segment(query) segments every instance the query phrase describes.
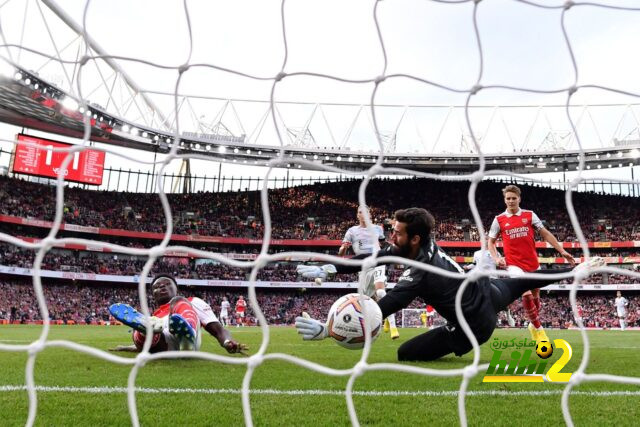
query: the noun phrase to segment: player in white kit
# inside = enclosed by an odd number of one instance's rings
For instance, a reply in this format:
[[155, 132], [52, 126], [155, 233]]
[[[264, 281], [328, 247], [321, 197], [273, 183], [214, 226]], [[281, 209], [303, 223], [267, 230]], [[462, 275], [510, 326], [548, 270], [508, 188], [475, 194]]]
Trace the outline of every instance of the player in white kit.
[[[474, 252], [473, 257], [473, 263], [465, 266], [465, 270], [470, 271], [475, 268], [481, 268], [486, 271], [491, 273], [496, 271], [497, 267], [495, 261], [492, 256], [490, 250], [483, 250], [481, 249]], [[513, 318], [509, 309], [506, 310], [507, 317], [507, 321], [510, 327], [515, 327], [515, 321]], [[497, 277], [495, 276], [489, 276], [492, 277]]]
[[622, 296], [620, 291], [617, 291], [617, 296], [615, 299], [614, 305], [615, 305], [620, 325], [622, 331], [624, 331], [626, 327], [626, 323], [625, 321], [627, 313], [628, 300]]
[[227, 297], [223, 297], [221, 304], [220, 319], [224, 327], [228, 327], [229, 316], [230, 304], [228, 301]]
[[[358, 225], [350, 227], [345, 234], [340, 248], [338, 254], [341, 256], [345, 255], [350, 246], [356, 255], [365, 254], [370, 254], [380, 249], [380, 241], [384, 242], [385, 238], [383, 228], [378, 225], [373, 225], [376, 239], [372, 236], [371, 231], [367, 228], [363, 214], [359, 208], [357, 212]], [[364, 294], [378, 300], [386, 295], [386, 270], [384, 264], [366, 271], [359, 272], [359, 281], [363, 283], [364, 290]], [[384, 331], [391, 333], [391, 338], [395, 339], [399, 338], [399, 333], [395, 321], [395, 314], [391, 314], [385, 321], [384, 326]]]

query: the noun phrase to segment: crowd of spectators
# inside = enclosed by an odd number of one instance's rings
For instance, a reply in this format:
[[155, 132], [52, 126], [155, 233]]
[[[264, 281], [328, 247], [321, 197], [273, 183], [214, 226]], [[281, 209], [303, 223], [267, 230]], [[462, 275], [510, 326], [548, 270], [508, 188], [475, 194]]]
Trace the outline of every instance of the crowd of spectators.
[[[274, 239], [292, 239], [315, 238], [341, 239], [348, 227], [354, 224], [360, 181], [355, 180], [270, 190], [268, 198]], [[384, 224], [398, 207], [423, 206], [433, 213], [437, 222], [435, 237], [441, 240], [477, 240], [477, 228], [463, 219], [472, 220], [467, 197], [469, 184], [464, 182], [447, 182], [422, 179], [390, 180], [379, 179], [370, 181], [366, 195], [375, 222]], [[265, 234], [259, 193], [254, 191], [227, 193], [200, 192], [188, 194], [168, 194], [174, 220], [174, 233], [259, 238]], [[95, 191], [67, 187], [65, 193], [63, 221], [71, 224], [137, 231], [162, 232], [166, 229], [166, 220], [157, 194]], [[640, 240], [639, 220], [640, 198], [586, 193], [573, 193], [573, 202], [582, 230], [588, 240]], [[0, 214], [51, 221], [54, 217], [55, 187], [0, 176]], [[569, 220], [563, 191], [523, 184], [522, 206], [535, 211], [560, 241], [576, 241], [576, 236]], [[506, 184], [495, 182], [482, 182], [476, 192], [476, 202], [485, 227], [489, 226], [494, 216], [504, 210], [501, 189]]]
[[[51, 321], [72, 321], [79, 324], [86, 323], [111, 322], [108, 307], [111, 303], [122, 302], [139, 308], [139, 295], [136, 287], [120, 287], [77, 284], [73, 285], [57, 285], [45, 282], [43, 290]], [[270, 325], [292, 325], [296, 316], [305, 311], [315, 318], [324, 319], [333, 303], [345, 290], [265, 290], [257, 288], [257, 302]], [[29, 281], [14, 281], [0, 280], [0, 319], [24, 323], [42, 320], [33, 286]], [[615, 294], [611, 292], [599, 294], [584, 293], [577, 296], [585, 326], [592, 327], [610, 328], [619, 326], [614, 305]], [[575, 324], [567, 294], [543, 293], [542, 298], [541, 318], [545, 327], [566, 328]], [[242, 295], [246, 298], [246, 289], [210, 289], [181, 287], [180, 294], [187, 296], [198, 296], [210, 304], [215, 313], [219, 314], [222, 297], [227, 297], [233, 308], [238, 297]], [[640, 327], [640, 294], [625, 295], [629, 301], [627, 325]], [[526, 327], [527, 321], [520, 303], [516, 302], [509, 306], [517, 327]], [[250, 324], [256, 324], [255, 314], [249, 304], [247, 315]], [[501, 312], [498, 325], [507, 326], [506, 314]], [[424, 309], [424, 303], [417, 300], [409, 307]], [[398, 313], [398, 323], [402, 324], [401, 313]], [[153, 302], [150, 298], [149, 304], [153, 310]], [[231, 315], [232, 326], [236, 322]]]
[[[54, 249], [47, 252], [43, 260], [41, 269], [68, 272], [130, 276], [140, 275], [147, 258], [124, 255], [117, 255], [80, 251]], [[151, 274], [167, 273], [179, 277], [187, 279], [218, 280], [249, 280], [251, 269], [235, 267], [219, 262], [202, 263], [194, 259], [173, 257], [163, 257], [156, 260], [151, 270]], [[270, 263], [258, 271], [257, 279], [261, 281], [279, 281], [284, 282], [305, 281], [296, 274], [296, 263], [289, 262]], [[0, 265], [24, 268], [31, 268], [35, 257], [34, 251], [6, 244], [0, 244]], [[589, 284], [622, 284], [639, 283], [632, 275], [607, 273], [589, 276], [581, 282]], [[388, 282], [396, 283], [403, 271], [402, 266], [388, 265], [386, 271]], [[331, 278], [331, 282], [354, 282], [359, 279], [356, 273], [337, 275]], [[567, 279], [558, 283], [565, 284], [572, 283], [572, 279]], [[630, 271], [640, 272], [640, 268], [636, 268]]]
[[[592, 327], [607, 328], [620, 327], [614, 303], [615, 292], [606, 294], [592, 295], [586, 294], [578, 295], [577, 302], [585, 327]], [[576, 324], [567, 294], [549, 293], [541, 296], [542, 307], [540, 311], [540, 318], [544, 327], [561, 328], [566, 328]], [[640, 295], [625, 295], [629, 303], [627, 310], [626, 322], [628, 326], [640, 326]], [[515, 323], [515, 327], [527, 327], [528, 319], [519, 301], [515, 301], [509, 308]], [[500, 312], [499, 321], [501, 325], [508, 325], [506, 312]]]

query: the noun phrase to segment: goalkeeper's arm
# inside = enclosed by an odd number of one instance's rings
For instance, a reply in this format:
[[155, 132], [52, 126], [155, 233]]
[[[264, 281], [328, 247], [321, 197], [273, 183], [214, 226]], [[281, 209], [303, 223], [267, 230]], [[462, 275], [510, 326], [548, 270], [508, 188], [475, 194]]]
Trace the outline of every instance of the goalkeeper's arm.
[[[297, 265], [297, 272], [304, 277], [313, 279], [315, 278], [326, 279], [327, 276], [331, 274], [342, 274], [358, 272], [362, 270], [362, 266], [353, 266], [338, 264], [339, 265], [327, 264], [320, 266], [312, 266], [303, 264]], [[391, 246], [379, 251], [375, 256], [375, 258], [392, 254], [391, 250]], [[372, 255], [370, 254], [361, 254], [350, 258], [353, 260], [364, 259]]]

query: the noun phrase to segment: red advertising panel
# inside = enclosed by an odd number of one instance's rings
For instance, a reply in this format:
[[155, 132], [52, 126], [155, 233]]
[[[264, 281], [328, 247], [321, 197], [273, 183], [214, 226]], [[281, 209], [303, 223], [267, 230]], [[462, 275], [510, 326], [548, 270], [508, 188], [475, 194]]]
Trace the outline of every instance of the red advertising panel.
[[[18, 142], [15, 149], [12, 172], [53, 178], [57, 178], [57, 174], [68, 152], [55, 152], [51, 148], [66, 148], [73, 145], [22, 134], [17, 134], [17, 140], [26, 142], [32, 145]], [[89, 149], [79, 152], [75, 152], [72, 159], [67, 166], [66, 180], [95, 185], [102, 185], [105, 156], [105, 152]]]

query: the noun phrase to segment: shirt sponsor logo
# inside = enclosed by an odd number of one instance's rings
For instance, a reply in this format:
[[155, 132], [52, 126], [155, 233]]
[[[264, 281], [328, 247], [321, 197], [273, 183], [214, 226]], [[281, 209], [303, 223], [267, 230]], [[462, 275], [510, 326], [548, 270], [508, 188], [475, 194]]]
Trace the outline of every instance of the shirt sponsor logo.
[[514, 228], [505, 230], [505, 233], [509, 239], [512, 239], [526, 237], [528, 234], [529, 228], [527, 227], [518, 227]]

